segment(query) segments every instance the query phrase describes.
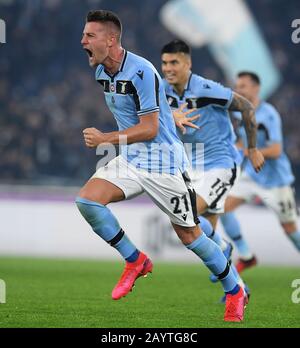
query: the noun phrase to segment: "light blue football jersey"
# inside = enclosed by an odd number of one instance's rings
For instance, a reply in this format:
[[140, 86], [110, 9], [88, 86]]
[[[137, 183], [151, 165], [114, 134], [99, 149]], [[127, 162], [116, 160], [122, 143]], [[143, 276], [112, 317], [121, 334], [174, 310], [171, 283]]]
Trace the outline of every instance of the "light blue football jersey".
[[[276, 159], [265, 159], [265, 165], [259, 173], [256, 173], [248, 159], [245, 160], [244, 171], [260, 185], [267, 188], [271, 188], [285, 186], [292, 184], [294, 182], [294, 178], [291, 167], [290, 161], [283, 150], [280, 157]], [[283, 148], [282, 124], [280, 116], [276, 109], [270, 104], [266, 102], [261, 102], [255, 112], [256, 116], [257, 130], [257, 148], [264, 148], [276, 143], [280, 143]], [[244, 147], [247, 147], [247, 136], [244, 127], [238, 127], [237, 132], [243, 143]], [[241, 119], [240, 113], [235, 113], [235, 117]]]
[[139, 118], [152, 112], [159, 112], [159, 128], [157, 136], [153, 139], [148, 141], [126, 145], [121, 145], [121, 155], [131, 164], [137, 168], [147, 170], [148, 172], [176, 174], [179, 170], [183, 173], [188, 165], [188, 160], [185, 153], [183, 145], [176, 133], [176, 128], [171, 110], [169, 106], [165, 95], [163, 83], [161, 78], [157, 71], [151, 63], [145, 59], [126, 50], [118, 72], [112, 76], [106, 71], [103, 65], [99, 65], [96, 70], [96, 79], [104, 88], [105, 100], [117, 123], [119, 130], [124, 130], [139, 124]]
[[196, 114], [200, 114], [202, 117], [192, 122], [201, 128], [195, 129], [190, 127], [186, 127], [186, 134], [182, 134], [180, 130], [176, 130], [183, 143], [186, 143], [195, 145], [201, 143], [204, 145], [204, 151], [197, 151], [194, 145], [193, 150], [188, 156], [193, 168], [199, 166], [199, 163], [203, 163], [205, 171], [216, 168], [233, 168], [235, 164], [241, 164], [241, 158], [235, 146], [235, 136], [232, 124], [229, 116], [228, 109], [231, 103], [233, 96], [232, 90], [224, 87], [220, 84], [191, 73], [191, 74], [182, 96], [178, 95], [171, 85], [164, 80], [166, 94], [170, 106], [176, 109], [186, 102], [188, 109], [197, 108]]

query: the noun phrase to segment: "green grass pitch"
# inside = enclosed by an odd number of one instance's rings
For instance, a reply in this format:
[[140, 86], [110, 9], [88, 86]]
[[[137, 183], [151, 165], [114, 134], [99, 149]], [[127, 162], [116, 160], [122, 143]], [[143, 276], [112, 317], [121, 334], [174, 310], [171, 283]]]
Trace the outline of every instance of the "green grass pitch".
[[245, 314], [244, 323], [223, 323], [223, 315], [224, 305], [217, 303], [222, 293], [220, 284], [211, 284], [208, 279], [208, 271], [202, 266], [195, 264], [154, 263], [154, 273], [145, 278], [139, 278], [132, 293], [118, 301], [111, 300], [111, 292], [122, 271], [123, 265], [119, 262], [37, 259], [21, 258], [0, 258], [0, 278], [6, 282], [6, 304], [0, 304], [0, 327], [31, 327], [36, 328], [57, 327], [132, 328], [187, 328], [222, 327], [300, 327], [300, 304], [294, 304], [291, 299], [293, 289], [290, 285], [294, 279], [300, 278], [300, 268], [284, 267], [256, 267], [245, 272], [244, 277], [251, 289], [252, 295]]

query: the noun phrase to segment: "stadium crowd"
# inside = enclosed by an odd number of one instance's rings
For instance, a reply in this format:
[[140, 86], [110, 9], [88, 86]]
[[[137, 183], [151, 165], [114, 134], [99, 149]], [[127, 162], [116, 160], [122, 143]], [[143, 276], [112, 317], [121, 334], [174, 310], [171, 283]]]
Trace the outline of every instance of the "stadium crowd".
[[[88, 68], [86, 53], [81, 50], [80, 42], [85, 16], [89, 9], [98, 8], [108, 8], [120, 14], [126, 30], [123, 39], [124, 48], [145, 56], [159, 68], [161, 46], [174, 38], [157, 20], [159, 10], [166, 1], [160, 0], [143, 2], [136, 0], [124, 3], [105, 0], [33, 0], [24, 2], [16, 0], [0, 0], [0, 16], [7, 22], [7, 43], [0, 46], [0, 183], [45, 183], [82, 184], [94, 171], [97, 158], [94, 150], [87, 149], [84, 145], [82, 134], [84, 128], [93, 126], [103, 131], [109, 131], [116, 127], [115, 123], [103, 101], [102, 92], [94, 80], [93, 71]], [[299, 46], [291, 42], [291, 26], [297, 1], [282, 2], [278, 0], [272, 1], [272, 11], [268, 11], [271, 1], [263, 0], [259, 2], [247, 1], [272, 51], [276, 64], [279, 68], [283, 77], [283, 83], [270, 100], [279, 110], [283, 118], [286, 150], [293, 164], [295, 174], [300, 183], [300, 144], [299, 129], [300, 91], [298, 87], [300, 78]], [[193, 51], [194, 63], [193, 70], [206, 77], [226, 83], [220, 70], [212, 60], [206, 48]]]

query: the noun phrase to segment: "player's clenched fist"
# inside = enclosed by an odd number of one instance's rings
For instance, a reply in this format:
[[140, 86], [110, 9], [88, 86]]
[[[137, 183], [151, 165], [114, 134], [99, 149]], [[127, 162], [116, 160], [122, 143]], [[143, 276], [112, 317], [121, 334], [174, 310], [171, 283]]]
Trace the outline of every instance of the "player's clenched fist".
[[95, 147], [104, 142], [105, 142], [105, 134], [95, 128], [87, 128], [83, 130], [83, 133], [86, 146], [91, 148]]

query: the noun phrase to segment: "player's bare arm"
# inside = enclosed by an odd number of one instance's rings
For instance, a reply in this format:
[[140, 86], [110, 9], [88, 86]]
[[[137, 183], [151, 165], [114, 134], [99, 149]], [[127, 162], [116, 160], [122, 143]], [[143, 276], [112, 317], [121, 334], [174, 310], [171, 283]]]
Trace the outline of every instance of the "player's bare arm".
[[[261, 152], [265, 159], [275, 159], [279, 157], [281, 155], [282, 151], [282, 147], [280, 143], [274, 143], [264, 148], [260, 148], [259, 151]], [[237, 148], [243, 150], [244, 156], [248, 157], [248, 149], [244, 148], [243, 143], [241, 139], [239, 139], [235, 144]]]
[[198, 109], [193, 109], [186, 111], [182, 111], [186, 108], [187, 104], [187, 103], [181, 105], [178, 109], [174, 110], [173, 111], [173, 115], [176, 126], [180, 129], [183, 134], [187, 133], [186, 132], [186, 126], [197, 129], [200, 127], [192, 123], [194, 120], [198, 119], [201, 115], [198, 114], [190, 117], [188, 117]]
[[256, 126], [255, 111], [253, 106], [247, 99], [236, 93], [233, 94], [233, 99], [229, 108], [230, 111], [237, 111], [241, 112], [247, 136], [248, 148], [248, 156], [256, 172], [259, 172], [262, 168], [264, 164], [264, 158], [260, 151], [256, 147], [256, 131], [257, 127]]
[[87, 147], [91, 147], [92, 148], [105, 143], [109, 143], [115, 145], [120, 144], [120, 139], [125, 136], [127, 137], [126, 140], [128, 144], [147, 141], [152, 139], [156, 137], [159, 127], [159, 123], [158, 112], [153, 112], [140, 117], [140, 122], [136, 125], [125, 130], [106, 133], [101, 132], [95, 128], [88, 128], [83, 130], [84, 139]]
[[[282, 151], [282, 147], [280, 143], [275, 143], [263, 148], [260, 148], [259, 150], [266, 160], [267, 159], [275, 159], [279, 157], [281, 155]], [[248, 156], [248, 149], [244, 149], [244, 155], [247, 156]]]
[[255, 111], [253, 106], [247, 99], [236, 93], [233, 94], [233, 99], [229, 108], [230, 111], [237, 111], [241, 112], [244, 123], [247, 136], [248, 145], [248, 149], [255, 148], [256, 148], [256, 126]]

